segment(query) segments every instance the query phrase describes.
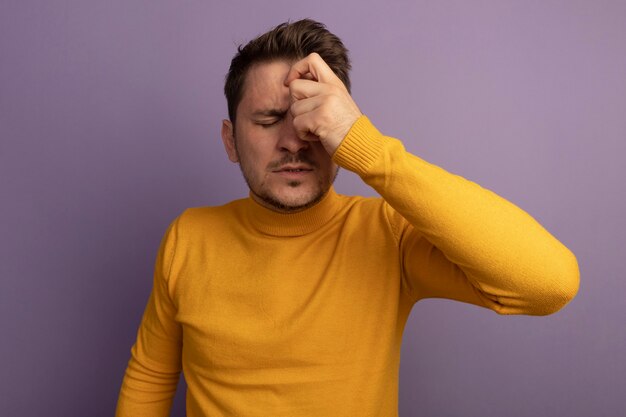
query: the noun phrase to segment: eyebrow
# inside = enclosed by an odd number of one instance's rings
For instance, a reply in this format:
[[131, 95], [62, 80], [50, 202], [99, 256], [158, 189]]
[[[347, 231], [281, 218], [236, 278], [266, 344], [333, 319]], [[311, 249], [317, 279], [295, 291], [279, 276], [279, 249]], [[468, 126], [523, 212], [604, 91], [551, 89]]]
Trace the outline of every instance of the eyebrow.
[[262, 109], [264, 110], [259, 110], [252, 113], [252, 116], [256, 117], [260, 116], [275, 117], [283, 117], [287, 114], [287, 110], [277, 109]]

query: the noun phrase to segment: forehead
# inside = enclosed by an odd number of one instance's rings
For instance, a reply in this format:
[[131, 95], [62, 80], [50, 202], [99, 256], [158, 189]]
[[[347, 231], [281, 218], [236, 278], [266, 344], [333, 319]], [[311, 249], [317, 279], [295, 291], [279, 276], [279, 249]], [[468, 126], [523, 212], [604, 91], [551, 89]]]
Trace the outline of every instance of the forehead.
[[279, 109], [287, 107], [289, 103], [289, 91], [284, 82], [291, 66], [287, 61], [273, 61], [272, 62], [255, 64], [249, 69], [243, 87], [243, 94], [238, 111], [242, 111], [247, 113], [262, 109]]

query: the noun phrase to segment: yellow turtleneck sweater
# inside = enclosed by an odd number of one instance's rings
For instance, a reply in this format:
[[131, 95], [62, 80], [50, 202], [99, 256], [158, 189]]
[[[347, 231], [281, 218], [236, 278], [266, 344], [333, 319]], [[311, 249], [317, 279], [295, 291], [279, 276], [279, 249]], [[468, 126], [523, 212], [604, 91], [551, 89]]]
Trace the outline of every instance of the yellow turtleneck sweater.
[[318, 205], [296, 214], [279, 214], [262, 207], [249, 198], [222, 206], [188, 209], [172, 223], [162, 242], [155, 267], [154, 286], [138, 334], [120, 394], [117, 417], [167, 417], [181, 368], [187, 383], [187, 416], [192, 417], [238, 416], [243, 417], [389, 417], [397, 415], [399, 358], [403, 329], [413, 303], [423, 298], [444, 297], [483, 306], [502, 314], [546, 315], [558, 310], [576, 295], [578, 287], [578, 265], [572, 253], [522, 210], [493, 193], [406, 152], [398, 140], [381, 135], [365, 116], [357, 121], [333, 157], [337, 164], [356, 173], [383, 198], [342, 197], [331, 190]]

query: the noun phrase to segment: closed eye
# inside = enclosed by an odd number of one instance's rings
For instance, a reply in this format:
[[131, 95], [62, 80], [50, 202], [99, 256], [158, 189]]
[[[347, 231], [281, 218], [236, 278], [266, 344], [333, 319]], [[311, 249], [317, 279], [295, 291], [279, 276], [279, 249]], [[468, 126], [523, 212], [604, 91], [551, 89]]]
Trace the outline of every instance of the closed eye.
[[265, 128], [268, 128], [275, 125], [286, 117], [287, 110], [271, 109], [269, 110], [261, 110], [254, 113], [252, 116], [256, 118], [255, 123]]
[[256, 122], [256, 124], [266, 128], [270, 127], [278, 123], [281, 119], [272, 119], [274, 120], [266, 121], [262, 121]]

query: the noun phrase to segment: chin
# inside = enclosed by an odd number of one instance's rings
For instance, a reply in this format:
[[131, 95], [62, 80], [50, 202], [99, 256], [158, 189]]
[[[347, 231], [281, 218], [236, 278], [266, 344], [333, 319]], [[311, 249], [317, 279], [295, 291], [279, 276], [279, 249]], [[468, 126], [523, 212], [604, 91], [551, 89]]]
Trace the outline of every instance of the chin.
[[294, 195], [284, 195], [275, 199], [281, 204], [286, 207], [301, 208], [309, 206], [318, 202], [325, 193], [320, 190], [319, 191], [309, 193], [305, 193]]
[[298, 187], [286, 190], [282, 190], [282, 192], [271, 192], [269, 193], [257, 194], [258, 197], [269, 206], [280, 211], [289, 212], [301, 211], [318, 203], [324, 196], [328, 190], [318, 188], [310, 190], [298, 190]]

